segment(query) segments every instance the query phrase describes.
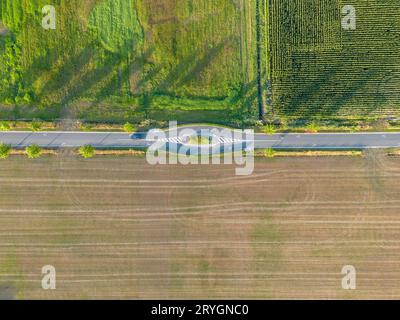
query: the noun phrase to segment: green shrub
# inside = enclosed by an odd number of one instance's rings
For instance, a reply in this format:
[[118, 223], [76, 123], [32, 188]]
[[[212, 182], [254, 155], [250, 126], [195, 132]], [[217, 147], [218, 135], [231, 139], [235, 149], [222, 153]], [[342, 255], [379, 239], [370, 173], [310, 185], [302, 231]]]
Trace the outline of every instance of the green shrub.
[[264, 151], [264, 156], [268, 158], [273, 158], [275, 155], [275, 151], [271, 148], [269, 148]]
[[93, 146], [89, 145], [86, 145], [79, 148], [79, 153], [82, 157], [86, 159], [91, 158], [95, 155], [95, 150]]
[[0, 146], [0, 159], [4, 159], [8, 158], [10, 154], [12, 149], [10, 145], [8, 145], [1, 143]]
[[28, 158], [33, 159], [39, 158], [41, 156], [42, 152], [42, 148], [37, 145], [32, 145], [25, 148], [25, 152], [28, 157]]
[[32, 121], [30, 125], [31, 130], [35, 132], [38, 131], [40, 131], [42, 128], [42, 122], [38, 121]]
[[9, 122], [5, 121], [1, 121], [0, 124], [0, 131], [10, 131], [11, 129], [11, 124], [10, 126]]
[[307, 132], [310, 133], [317, 133], [319, 131], [319, 127], [318, 126], [315, 122], [310, 122], [312, 123], [309, 123], [306, 129]]
[[87, 124], [81, 124], [80, 128], [81, 128], [82, 131], [89, 132], [93, 130], [93, 125]]
[[123, 127], [124, 131], [127, 133], [133, 133], [135, 130], [135, 128], [131, 123], [127, 122]]
[[272, 124], [269, 124], [263, 127], [263, 132], [266, 134], [271, 135], [275, 134], [277, 130], [276, 131], [276, 127]]

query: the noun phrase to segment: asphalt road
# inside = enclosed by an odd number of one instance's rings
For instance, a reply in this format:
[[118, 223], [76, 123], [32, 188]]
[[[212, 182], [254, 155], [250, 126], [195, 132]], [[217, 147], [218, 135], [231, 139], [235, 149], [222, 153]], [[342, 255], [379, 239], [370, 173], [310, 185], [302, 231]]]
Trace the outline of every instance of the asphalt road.
[[[255, 137], [255, 148], [296, 149], [354, 149], [381, 148], [400, 147], [400, 133], [331, 133], [329, 134], [321, 133], [315, 134], [277, 134], [273, 135], [257, 134]], [[0, 132], [0, 143], [9, 144], [17, 148], [22, 148], [34, 144], [38, 145], [45, 148], [60, 148], [77, 147], [89, 144], [99, 148], [113, 148], [146, 147], [153, 143], [143, 139], [140, 135], [133, 139], [130, 134], [122, 133], [92, 132], [19, 132], [11, 131], [9, 132]]]

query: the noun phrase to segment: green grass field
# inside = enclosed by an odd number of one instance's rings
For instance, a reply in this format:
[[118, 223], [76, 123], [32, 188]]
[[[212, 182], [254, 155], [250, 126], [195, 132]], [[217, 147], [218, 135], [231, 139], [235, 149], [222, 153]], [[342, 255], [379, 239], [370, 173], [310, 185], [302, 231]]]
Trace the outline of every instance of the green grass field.
[[[110, 121], [139, 120], [146, 117], [167, 119], [171, 118], [224, 121], [229, 117], [236, 117], [254, 106], [254, 81], [256, 76], [255, 51], [255, 0], [214, 0], [163, 0], [65, 0], [56, 1], [57, 30], [44, 30], [41, 26], [42, 15], [41, 10], [49, 1], [41, 0], [0, 0], [0, 7], [2, 28], [0, 24], [0, 99], [1, 107], [0, 118], [77, 118], [94, 121]], [[8, 30], [6, 35], [1, 30]]]

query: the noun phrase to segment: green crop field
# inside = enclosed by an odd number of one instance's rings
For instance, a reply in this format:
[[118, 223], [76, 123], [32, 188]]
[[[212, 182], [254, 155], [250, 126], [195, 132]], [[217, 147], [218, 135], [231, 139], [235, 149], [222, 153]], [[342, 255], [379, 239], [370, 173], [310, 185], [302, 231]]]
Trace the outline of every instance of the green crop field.
[[42, 8], [49, 3], [45, 0], [0, 0], [0, 119], [74, 119], [103, 122], [141, 121], [145, 119], [231, 123], [256, 118], [263, 111], [267, 117], [328, 118], [383, 116], [400, 116], [400, 10], [397, 0], [355, 0], [351, 3], [356, 9], [357, 30], [342, 30], [342, 7], [348, 3], [340, 0], [53, 0], [56, 11], [56, 30], [42, 29]]
[[0, 0], [0, 31], [0, 118], [74, 118], [96, 121], [110, 121], [139, 120], [147, 117], [168, 119], [177, 117], [181, 120], [209, 120], [222, 121], [228, 117], [234, 117], [250, 110], [257, 100], [254, 94], [256, 72], [255, 11], [255, 0], [163, 0], [63, 0], [53, 1], [56, 11], [56, 30], [45, 30], [42, 26], [42, 8], [49, 2], [44, 0]]
[[[339, 0], [271, 0], [270, 16], [273, 95], [274, 99], [273, 109], [277, 115], [305, 117], [376, 116], [400, 115], [400, 9], [398, 0], [356, 0], [349, 3]], [[342, 9], [345, 4], [352, 4], [356, 10], [356, 30], [343, 30], [341, 25]]]

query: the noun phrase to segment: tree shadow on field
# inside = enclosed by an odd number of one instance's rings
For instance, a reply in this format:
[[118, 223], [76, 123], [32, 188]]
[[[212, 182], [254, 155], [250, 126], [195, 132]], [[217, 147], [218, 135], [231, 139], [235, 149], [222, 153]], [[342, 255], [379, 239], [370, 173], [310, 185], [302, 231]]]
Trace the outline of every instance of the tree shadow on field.
[[[204, 53], [200, 50], [195, 50], [183, 58], [174, 68], [170, 69], [166, 75], [162, 75], [166, 67], [162, 65], [156, 65], [139, 81], [138, 85], [142, 90], [141, 109], [147, 116], [153, 104], [153, 97], [156, 95], [164, 95], [175, 96], [174, 92], [176, 87], [184, 86], [199, 77], [202, 72], [214, 62], [216, 57], [222, 52], [229, 40], [228, 37], [217, 45], [209, 49]], [[154, 80], [160, 78], [156, 84]]]
[[46, 82], [38, 96], [41, 99], [45, 97], [45, 95], [50, 93], [53, 91], [59, 90], [70, 83], [73, 79], [84, 67], [88, 65], [93, 57], [93, 46], [89, 46], [81, 50], [78, 54], [67, 59], [54, 75]]
[[[254, 116], [258, 113], [257, 105], [259, 97], [258, 86], [258, 81], [256, 77], [255, 79], [250, 82], [243, 85], [240, 89], [230, 100], [230, 105], [236, 106], [235, 111], [233, 114], [235, 118], [239, 119], [248, 118]], [[264, 86], [267, 87], [267, 85]]]
[[[53, 94], [58, 91], [64, 90], [73, 79], [91, 60], [93, 56], [93, 47], [89, 45], [74, 55], [64, 60], [62, 65], [57, 70], [52, 72], [53, 64], [57, 63], [57, 61], [63, 57], [56, 57], [52, 54], [48, 53], [44, 56], [38, 57], [34, 60], [30, 66], [25, 72], [26, 75], [35, 74], [37, 78], [33, 82], [45, 71], [51, 73], [51, 75], [41, 87], [40, 91], [36, 93], [36, 102], [42, 102], [47, 100], [48, 96]], [[48, 65], [49, 67], [45, 70], [43, 69], [43, 65]], [[57, 104], [55, 104], [48, 107], [57, 107]]]
[[[127, 74], [129, 78], [133, 73], [142, 71], [143, 62], [147, 60], [151, 55], [154, 51], [154, 48], [151, 48], [148, 50], [139, 57], [135, 58], [133, 62], [124, 66], [120, 71], [121, 74]], [[119, 79], [117, 79], [119, 75], [117, 73], [115, 76], [109, 79], [97, 93], [94, 97], [94, 103], [96, 104], [100, 103], [105, 96], [113, 92], [118, 89], [117, 84]], [[140, 87], [140, 82], [135, 85]], [[131, 90], [132, 92], [132, 87]]]
[[[309, 108], [301, 114], [306, 117], [311, 117], [317, 114], [321, 114], [325, 116], [337, 116], [338, 112], [356, 98], [357, 94], [364, 91], [362, 90], [377, 73], [377, 70], [369, 70], [366, 72], [360, 73], [358, 79], [351, 79], [344, 81], [336, 80], [336, 83], [339, 83], [343, 86], [339, 87], [334, 88], [339, 92], [330, 98], [326, 95], [326, 100], [324, 104], [322, 102], [318, 105], [314, 106], [319, 108], [318, 111], [313, 108]], [[329, 81], [324, 84], [329, 86]]]
[[186, 74], [181, 80], [177, 82], [177, 85], [182, 85], [186, 83], [196, 79], [200, 74], [201, 72], [211, 65], [211, 64], [214, 60], [221, 52], [229, 42], [231, 39], [229, 38], [231, 37], [227, 38], [221, 42], [216, 46], [209, 49], [208, 50], [202, 59], [199, 59], [195, 65], [190, 69], [186, 72]]
[[[160, 93], [168, 91], [175, 83], [181, 79], [187, 71], [187, 70], [197, 60], [198, 54], [199, 52], [194, 51], [183, 59], [175, 68], [170, 70], [167, 76], [165, 76], [155, 88], [154, 91], [156, 92], [160, 92]], [[163, 67], [161, 66], [157, 66], [162, 69]]]
[[[353, 104], [357, 96], [364, 91], [367, 95], [372, 93], [364, 88], [377, 76], [378, 72], [377, 68], [365, 70], [361, 68], [353, 72], [349, 71], [348, 59], [338, 59], [328, 69], [326, 64], [319, 65], [318, 69], [314, 69], [305, 70], [301, 69], [290, 78], [284, 80], [292, 83], [285, 87], [293, 95], [284, 100], [284, 112], [289, 115], [301, 115], [302, 117], [329, 116], [337, 116], [339, 112], [348, 106]], [[367, 106], [363, 106], [363, 110], [367, 110]], [[375, 100], [377, 95], [374, 95]]]
[[[296, 94], [290, 98], [288, 104], [290, 109], [287, 111], [293, 114], [302, 113], [302, 114], [307, 113], [314, 115], [316, 111], [315, 109], [310, 107], [309, 103], [317, 92], [321, 90], [331, 79], [335, 77], [336, 73], [331, 71], [329, 72], [325, 72], [322, 76], [308, 84], [305, 88], [296, 88]], [[315, 108], [320, 108], [320, 106], [315, 106]], [[292, 82], [295, 83], [295, 81]]]
[[371, 69], [366, 72], [361, 74], [359, 79], [351, 81], [351, 86], [348, 86], [346, 90], [344, 90], [342, 95], [335, 101], [331, 105], [326, 111], [328, 115], [334, 115], [347, 104], [356, 97], [356, 95], [363, 91], [363, 89], [378, 72]]
[[[129, 57], [119, 54], [104, 51], [104, 59], [98, 60], [102, 53], [97, 51], [95, 43], [90, 43], [76, 54], [68, 58], [46, 81], [37, 95], [38, 101], [45, 101], [52, 97], [59, 95], [59, 99], [48, 106], [61, 118], [71, 116], [70, 104], [80, 98], [84, 97], [92, 90], [91, 103], [99, 104], [105, 97], [119, 94], [127, 98], [134, 96], [141, 97], [137, 112], [144, 112], [147, 117], [153, 106], [153, 96], [158, 95], [167, 95], [173, 97], [176, 88], [189, 83], [195, 79], [214, 62], [216, 57], [221, 53], [230, 39], [229, 37], [207, 50], [195, 50], [186, 56], [175, 66], [168, 70], [166, 65], [152, 63], [149, 59], [156, 49], [150, 48], [140, 56], [132, 58], [129, 62]], [[136, 84], [138, 88], [138, 94], [132, 93], [130, 78], [134, 72], [141, 77]], [[42, 62], [43, 57], [32, 64], [32, 70]], [[126, 81], [127, 92], [121, 92], [124, 87]]]
[[[165, 66], [161, 65], [155, 65], [149, 72], [145, 74], [139, 82], [138, 86], [141, 92], [140, 106], [139, 111], [143, 112], [146, 118], [148, 118], [153, 105], [153, 101], [154, 95], [161, 94], [170, 95], [173, 88], [180, 79], [185, 75], [187, 71], [195, 62], [198, 56], [198, 52], [193, 52], [184, 58], [176, 67], [172, 69], [164, 76], [162, 76], [163, 71]], [[160, 77], [162, 78], [157, 82], [159, 83], [154, 83], [156, 79]]]
[[[114, 54], [110, 54], [104, 62], [102, 67], [96, 68], [84, 74], [83, 75], [78, 83], [73, 86], [58, 104], [58, 108], [59, 106], [63, 112], [68, 112], [67, 108], [69, 108], [70, 103], [75, 99], [80, 98], [97, 84], [101, 83], [103, 80], [113, 72], [115, 68], [119, 68], [122, 63], [124, 59], [123, 59], [118, 55]], [[119, 71], [122, 72], [121, 68]]]
[[60, 100], [50, 105], [49, 107], [56, 110], [59, 117], [62, 117], [71, 102], [75, 99], [81, 98], [87, 91], [91, 89], [97, 84], [101, 83], [115, 68], [119, 68], [125, 57], [117, 54], [107, 53], [105, 60], [102, 61], [101, 66], [93, 68], [92, 65], [96, 63], [97, 53], [92, 42], [77, 54], [72, 56], [64, 62], [58, 70], [46, 82], [37, 96], [40, 101], [45, 101], [47, 96], [54, 92], [58, 92], [62, 95]]

